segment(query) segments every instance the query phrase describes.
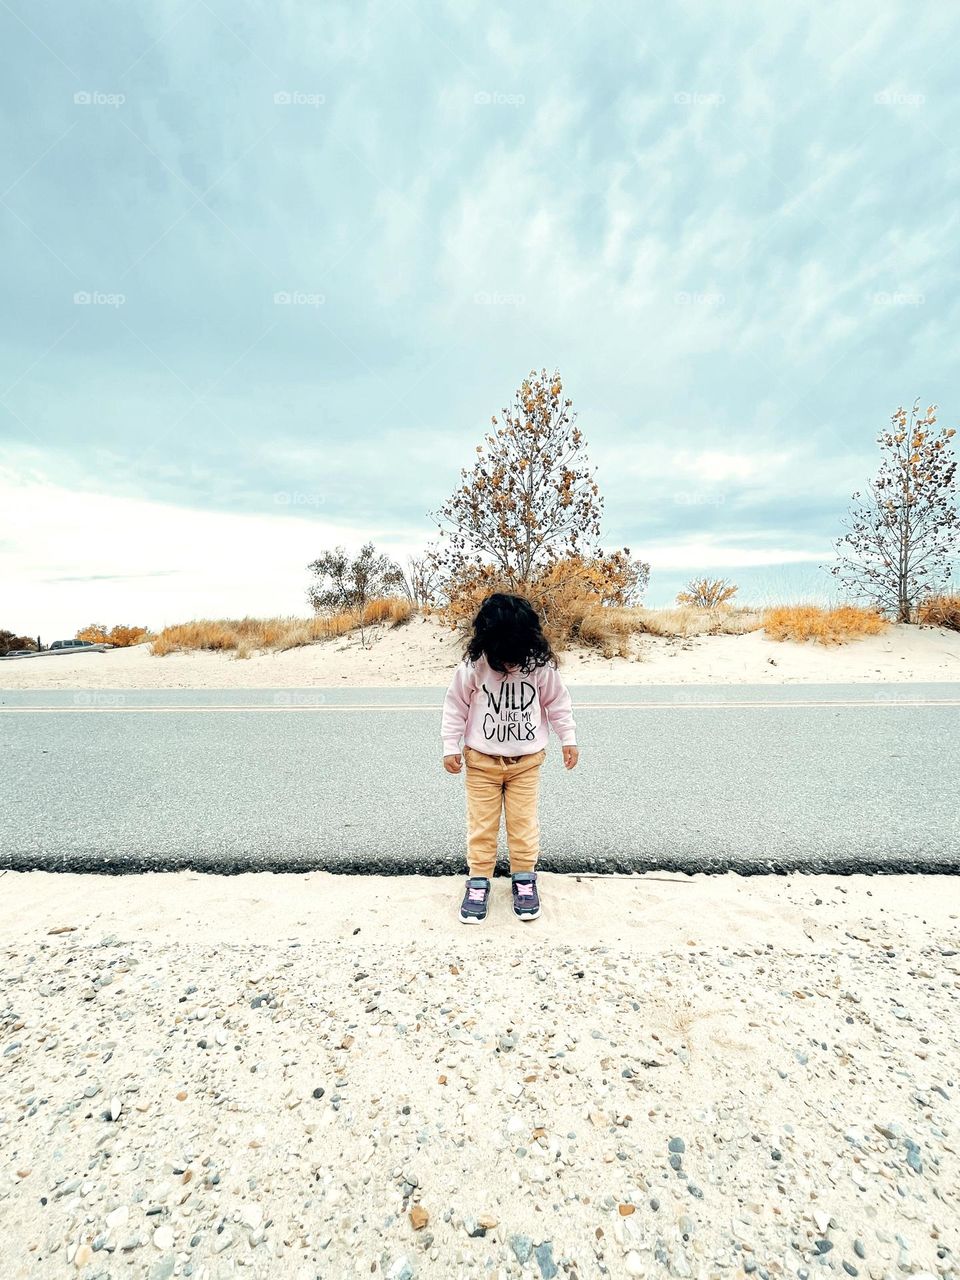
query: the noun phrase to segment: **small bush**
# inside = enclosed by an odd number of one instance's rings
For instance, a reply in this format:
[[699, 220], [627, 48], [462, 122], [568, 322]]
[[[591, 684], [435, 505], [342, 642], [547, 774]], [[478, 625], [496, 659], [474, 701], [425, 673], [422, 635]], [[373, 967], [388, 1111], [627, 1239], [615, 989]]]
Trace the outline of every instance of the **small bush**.
[[90, 643], [109, 643], [116, 647], [127, 647], [141, 643], [151, 635], [147, 627], [118, 624], [109, 629], [105, 625], [92, 623], [76, 633], [75, 639], [86, 641]]
[[715, 609], [728, 604], [738, 590], [738, 586], [723, 579], [710, 580], [705, 578], [691, 580], [676, 598], [678, 605], [706, 609]]
[[128, 647], [140, 644], [150, 637], [150, 632], [147, 627], [137, 626], [127, 626], [118, 624], [111, 628], [107, 638], [109, 643], [117, 647]]
[[[645, 586], [650, 567], [634, 558], [625, 549], [597, 558], [570, 556], [544, 567], [530, 583], [518, 583], [490, 565], [471, 566], [458, 578], [446, 582], [448, 603], [441, 613], [448, 623], [466, 634], [485, 597], [498, 591], [521, 595], [528, 599], [541, 617], [545, 633], [556, 653], [579, 640], [589, 644], [582, 632], [583, 623], [588, 616], [624, 608]], [[595, 618], [587, 632], [595, 635], [600, 620]], [[604, 632], [612, 635], [618, 624], [611, 623]]]
[[917, 621], [922, 624], [939, 626], [960, 631], [960, 594], [942, 594], [925, 599], [918, 608]]
[[890, 625], [888, 620], [875, 610], [847, 604], [831, 608], [809, 605], [780, 606], [767, 609], [763, 616], [763, 627], [768, 638], [776, 641], [815, 642], [825, 645], [841, 644], [854, 639], [879, 634]]

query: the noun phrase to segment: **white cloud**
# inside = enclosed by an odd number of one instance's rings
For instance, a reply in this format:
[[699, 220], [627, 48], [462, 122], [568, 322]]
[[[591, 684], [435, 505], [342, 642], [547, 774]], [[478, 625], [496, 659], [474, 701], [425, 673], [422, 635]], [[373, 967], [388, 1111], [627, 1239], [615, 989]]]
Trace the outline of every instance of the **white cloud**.
[[723, 569], [745, 567], [765, 567], [789, 564], [822, 563], [833, 558], [832, 548], [815, 551], [803, 551], [787, 546], [760, 549], [747, 547], [721, 540], [702, 539], [653, 541], [643, 543], [642, 552], [643, 558], [649, 561], [657, 572], [680, 571], [694, 571], [700, 574], [711, 574]]
[[[8, 535], [0, 546], [0, 576], [5, 584], [1, 627], [50, 639], [67, 638], [87, 622], [143, 624], [155, 628], [196, 617], [306, 615], [307, 563], [324, 549], [340, 542], [355, 552], [363, 541], [354, 531], [306, 514], [310, 494], [288, 493], [287, 514], [272, 516], [221, 514], [61, 487], [38, 477], [0, 468], [0, 508], [5, 512]], [[395, 541], [388, 552], [402, 562], [416, 547]]]

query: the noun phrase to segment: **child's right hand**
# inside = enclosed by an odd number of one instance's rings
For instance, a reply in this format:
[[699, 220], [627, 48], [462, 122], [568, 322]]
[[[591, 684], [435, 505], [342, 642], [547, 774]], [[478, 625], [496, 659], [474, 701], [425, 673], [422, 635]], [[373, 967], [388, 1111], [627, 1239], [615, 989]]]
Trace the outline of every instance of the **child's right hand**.
[[462, 758], [460, 753], [448, 755], [443, 756], [443, 764], [446, 771], [453, 774], [458, 774], [462, 769]]

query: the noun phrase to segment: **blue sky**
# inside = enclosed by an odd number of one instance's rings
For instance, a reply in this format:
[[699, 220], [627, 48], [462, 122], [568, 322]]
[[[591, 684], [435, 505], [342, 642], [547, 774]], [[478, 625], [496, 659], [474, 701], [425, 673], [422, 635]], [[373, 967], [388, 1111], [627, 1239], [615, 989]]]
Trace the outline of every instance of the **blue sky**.
[[951, 6], [750, 4], [539, 3], [527, 6], [456, 3], [247, 4], [217, 0], [130, 4], [5, 1], [0, 10], [4, 131], [0, 213], [4, 307], [0, 325], [0, 575], [6, 583], [2, 627], [70, 633], [88, 620], [163, 623], [201, 614], [305, 612], [306, 564], [328, 545], [372, 540], [401, 559], [432, 537], [428, 513], [450, 492], [488, 422], [532, 367], [560, 367], [606, 496], [605, 545], [627, 545], [652, 562], [651, 603], [667, 602], [692, 572], [734, 576], [746, 596], [828, 594], [831, 579], [817, 567], [829, 555], [850, 493], [876, 469], [875, 434], [899, 403], [939, 403], [942, 422], [957, 425], [959, 186], [954, 59], [960, 16]]

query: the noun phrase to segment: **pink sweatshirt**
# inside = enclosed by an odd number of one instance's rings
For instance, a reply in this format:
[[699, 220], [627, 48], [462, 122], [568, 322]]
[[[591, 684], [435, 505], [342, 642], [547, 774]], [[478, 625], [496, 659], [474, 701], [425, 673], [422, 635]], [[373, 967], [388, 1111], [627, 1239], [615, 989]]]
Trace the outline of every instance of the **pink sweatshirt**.
[[504, 676], [492, 669], [482, 656], [476, 664], [466, 659], [457, 667], [444, 699], [441, 728], [443, 754], [459, 754], [461, 737], [466, 745], [488, 754], [517, 756], [536, 753], [546, 746], [551, 725], [563, 745], [575, 745], [575, 723], [572, 713], [570, 695], [557, 669], [550, 665], [525, 673], [514, 667]]

